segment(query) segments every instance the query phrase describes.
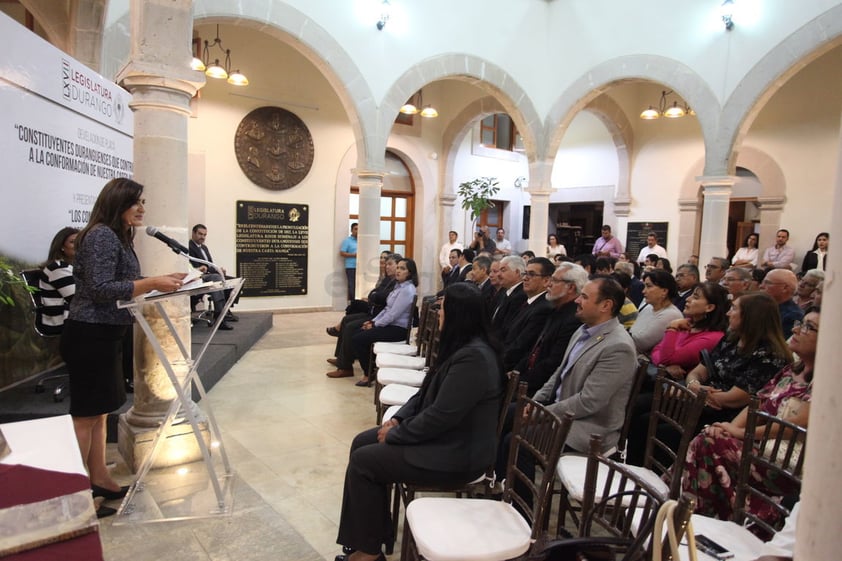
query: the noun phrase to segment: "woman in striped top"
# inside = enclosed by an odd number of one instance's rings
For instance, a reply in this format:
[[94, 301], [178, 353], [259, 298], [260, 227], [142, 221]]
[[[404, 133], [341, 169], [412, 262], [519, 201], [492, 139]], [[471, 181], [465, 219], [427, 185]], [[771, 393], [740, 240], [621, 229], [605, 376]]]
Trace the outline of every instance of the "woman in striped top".
[[50, 246], [48, 258], [43, 267], [41, 277], [39, 281], [39, 295], [43, 306], [40, 315], [39, 330], [46, 335], [57, 335], [61, 333], [69, 308], [70, 302], [75, 292], [75, 284], [73, 276], [73, 263], [75, 256], [75, 242], [79, 229], [71, 227], [64, 227], [54, 237]]

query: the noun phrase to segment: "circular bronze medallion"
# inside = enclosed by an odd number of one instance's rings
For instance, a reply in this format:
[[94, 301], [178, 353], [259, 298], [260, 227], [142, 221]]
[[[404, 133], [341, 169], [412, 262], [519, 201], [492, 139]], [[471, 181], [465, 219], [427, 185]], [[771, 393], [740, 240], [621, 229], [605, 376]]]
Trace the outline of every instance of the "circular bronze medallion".
[[312, 137], [304, 122], [293, 113], [278, 107], [261, 107], [250, 112], [240, 123], [235, 134], [235, 153], [241, 169], [250, 180], [257, 185], [272, 190], [284, 190], [299, 184], [308, 174], [313, 162], [314, 152]]

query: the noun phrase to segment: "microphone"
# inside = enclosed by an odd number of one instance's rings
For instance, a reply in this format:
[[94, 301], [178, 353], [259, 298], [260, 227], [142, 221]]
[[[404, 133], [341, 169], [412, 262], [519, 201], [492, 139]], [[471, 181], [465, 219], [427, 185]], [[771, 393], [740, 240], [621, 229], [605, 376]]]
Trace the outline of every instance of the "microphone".
[[154, 237], [161, 241], [171, 248], [176, 253], [188, 253], [188, 249], [175, 240], [162, 233], [154, 226], [147, 226], [146, 231], [147, 235]]

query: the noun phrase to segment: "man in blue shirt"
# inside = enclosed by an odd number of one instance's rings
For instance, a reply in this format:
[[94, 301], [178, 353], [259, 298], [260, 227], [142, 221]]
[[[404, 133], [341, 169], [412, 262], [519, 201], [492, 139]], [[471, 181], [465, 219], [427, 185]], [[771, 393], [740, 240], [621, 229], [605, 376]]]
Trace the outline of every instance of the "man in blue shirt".
[[347, 296], [349, 301], [353, 300], [355, 296], [355, 282], [357, 258], [357, 245], [358, 223], [351, 224], [351, 235], [342, 242], [339, 253], [344, 259], [344, 264], [347, 280], [348, 292]]

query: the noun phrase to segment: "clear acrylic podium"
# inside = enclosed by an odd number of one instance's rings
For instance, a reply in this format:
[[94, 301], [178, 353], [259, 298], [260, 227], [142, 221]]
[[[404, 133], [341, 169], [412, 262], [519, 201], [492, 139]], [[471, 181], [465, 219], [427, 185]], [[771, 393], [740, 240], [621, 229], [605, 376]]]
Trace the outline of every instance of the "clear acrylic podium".
[[[118, 307], [129, 310], [146, 336], [167, 374], [176, 394], [169, 407], [164, 421], [158, 427], [150, 448], [114, 519], [114, 525], [132, 523], [155, 522], [230, 515], [233, 509], [233, 492], [234, 474], [227, 456], [221, 435], [198, 372], [202, 359], [222, 320], [239, 293], [244, 282], [241, 277], [220, 282], [206, 282], [194, 288], [169, 293], [141, 296], [129, 301], [118, 302]], [[195, 359], [179, 335], [163, 303], [170, 299], [202, 295], [228, 288], [231, 293], [213, 325], [211, 333]], [[165, 440], [171, 436], [175, 428], [189, 426], [202, 457], [198, 460], [150, 471]], [[153, 331], [142, 310], [145, 304], [153, 304], [179, 349], [182, 358], [174, 360], [166, 355], [160, 339]], [[191, 400], [191, 387], [196, 389], [200, 397], [201, 409]], [[188, 439], [189, 433], [181, 437]]]

